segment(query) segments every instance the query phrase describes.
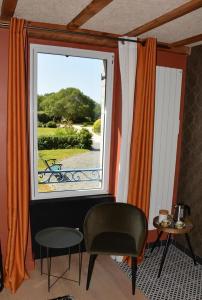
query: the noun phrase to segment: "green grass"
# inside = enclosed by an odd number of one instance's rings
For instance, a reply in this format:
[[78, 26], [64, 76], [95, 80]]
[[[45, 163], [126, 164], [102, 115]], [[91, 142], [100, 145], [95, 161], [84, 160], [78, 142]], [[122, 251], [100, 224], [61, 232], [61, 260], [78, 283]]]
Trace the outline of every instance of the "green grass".
[[40, 150], [39, 152], [38, 169], [39, 170], [44, 170], [46, 167], [42, 159], [46, 159], [44, 160], [51, 159], [56, 159], [56, 163], [58, 163], [62, 160], [78, 155], [90, 151], [86, 149], [54, 149], [52, 150]]
[[[57, 128], [38, 128], [38, 137], [43, 136], [54, 136], [56, 134]], [[66, 129], [62, 128], [59, 130], [64, 130], [65, 133], [65, 130]]]

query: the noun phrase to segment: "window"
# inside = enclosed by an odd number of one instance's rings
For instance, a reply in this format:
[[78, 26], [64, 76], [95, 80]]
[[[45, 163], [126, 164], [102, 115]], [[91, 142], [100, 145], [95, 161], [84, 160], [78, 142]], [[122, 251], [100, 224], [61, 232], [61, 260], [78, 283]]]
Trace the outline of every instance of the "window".
[[113, 73], [113, 53], [52, 46], [48, 46], [32, 44], [30, 48], [30, 136], [31, 162], [31, 185], [32, 199], [37, 199], [85, 195], [103, 194], [108, 193], [111, 127]]

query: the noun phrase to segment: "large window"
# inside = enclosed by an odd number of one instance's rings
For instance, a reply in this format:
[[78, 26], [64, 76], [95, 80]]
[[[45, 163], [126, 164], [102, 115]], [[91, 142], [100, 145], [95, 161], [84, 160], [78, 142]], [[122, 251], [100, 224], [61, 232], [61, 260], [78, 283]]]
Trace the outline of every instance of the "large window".
[[31, 44], [30, 49], [30, 117], [31, 177], [32, 199], [36, 199], [73, 196], [108, 193], [109, 176], [112, 98], [113, 74], [113, 53], [85, 50], [70, 48]]

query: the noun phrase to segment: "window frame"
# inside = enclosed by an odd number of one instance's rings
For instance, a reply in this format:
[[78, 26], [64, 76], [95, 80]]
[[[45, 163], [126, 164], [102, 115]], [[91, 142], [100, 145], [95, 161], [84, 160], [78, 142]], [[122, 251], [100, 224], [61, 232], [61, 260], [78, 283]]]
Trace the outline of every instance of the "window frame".
[[[110, 158], [110, 148], [111, 133], [112, 113], [113, 91], [114, 69], [114, 52], [106, 52], [66, 47], [48, 45], [30, 44], [30, 160], [31, 182], [31, 200], [58, 198], [83, 196], [103, 194], [109, 194], [109, 180]], [[37, 71], [38, 73], [37, 64], [37, 53], [41, 53], [57, 55], [67, 55], [71, 56], [106, 60], [107, 62], [106, 80], [105, 101], [105, 108], [103, 113], [104, 125], [103, 148], [101, 152], [103, 158], [102, 189], [77, 190], [71, 191], [71, 190], [52, 192], [38, 192], [38, 170], [37, 166], [38, 162], [38, 151], [37, 128]]]

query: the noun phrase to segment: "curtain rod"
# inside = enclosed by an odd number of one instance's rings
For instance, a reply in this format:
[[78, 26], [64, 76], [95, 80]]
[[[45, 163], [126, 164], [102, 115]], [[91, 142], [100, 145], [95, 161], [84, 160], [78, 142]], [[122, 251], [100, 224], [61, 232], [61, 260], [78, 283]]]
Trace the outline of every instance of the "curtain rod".
[[[41, 27], [35, 26], [25, 25], [25, 28], [33, 30], [45, 31], [50, 32], [62, 33], [66, 34], [81, 35], [87, 36], [94, 37], [101, 39], [108, 39], [117, 41], [139, 43], [144, 44], [144, 41], [137, 40], [133, 40], [128, 38], [124, 38], [114, 37], [106, 35], [102, 35], [102, 36], [91, 33], [85, 32], [80, 32], [68, 30], [62, 29], [53, 28]], [[5, 22], [0, 22], [0, 28], [9, 28], [9, 23]]]

